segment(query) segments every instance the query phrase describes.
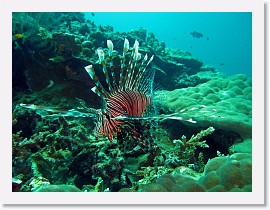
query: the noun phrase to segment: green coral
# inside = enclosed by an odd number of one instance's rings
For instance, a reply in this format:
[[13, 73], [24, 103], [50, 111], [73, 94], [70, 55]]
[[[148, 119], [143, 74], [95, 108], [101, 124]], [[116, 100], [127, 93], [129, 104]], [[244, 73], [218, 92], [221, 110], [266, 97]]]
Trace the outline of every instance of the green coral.
[[81, 192], [81, 190], [76, 187], [72, 185], [57, 185], [45, 184], [47, 185], [42, 185], [38, 188], [33, 191], [35, 192]]
[[142, 167], [142, 169], [141, 170], [137, 170], [136, 173], [139, 176], [143, 176], [143, 178], [136, 182], [134, 182], [132, 188], [136, 190], [139, 189], [140, 189], [149, 184], [155, 182], [155, 180], [159, 177], [172, 171], [172, 169], [167, 168], [163, 166], [153, 167], [147, 166], [149, 167]]
[[[170, 165], [177, 166], [181, 166], [179, 165], [186, 166], [192, 165], [195, 164], [190, 161], [190, 160], [195, 154], [196, 147], [206, 148], [210, 147], [206, 144], [206, 140], [201, 141], [203, 137], [204, 137], [211, 134], [216, 130], [212, 127], [210, 127], [204, 130], [195, 135], [192, 135], [190, 139], [188, 141], [186, 137], [186, 136], [183, 135], [181, 139], [177, 140], [173, 140], [173, 142], [175, 146], [165, 153], [166, 157], [165, 163]], [[204, 166], [202, 159], [203, 159], [202, 154], [200, 155], [199, 166], [199, 171], [203, 170], [203, 166]]]

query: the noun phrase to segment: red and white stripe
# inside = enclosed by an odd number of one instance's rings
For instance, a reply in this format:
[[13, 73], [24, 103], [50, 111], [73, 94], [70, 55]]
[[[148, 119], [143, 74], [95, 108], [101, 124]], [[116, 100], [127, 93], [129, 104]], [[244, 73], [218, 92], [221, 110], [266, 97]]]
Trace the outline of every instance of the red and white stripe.
[[120, 130], [122, 125], [123, 125], [124, 121], [116, 119], [111, 119], [120, 116], [131, 116], [142, 117], [146, 110], [148, 105], [151, 104], [151, 97], [139, 92], [132, 90], [126, 89], [128, 90], [118, 91], [110, 95], [107, 101], [105, 112], [102, 116], [103, 119], [99, 120], [99, 123], [96, 129], [97, 134], [100, 136], [111, 136], [116, 134]]

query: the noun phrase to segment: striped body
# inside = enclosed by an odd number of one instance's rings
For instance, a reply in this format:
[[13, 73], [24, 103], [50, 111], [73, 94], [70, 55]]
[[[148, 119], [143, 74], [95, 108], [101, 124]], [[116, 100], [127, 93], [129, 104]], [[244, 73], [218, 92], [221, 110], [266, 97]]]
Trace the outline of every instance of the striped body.
[[[92, 88], [92, 91], [102, 98], [105, 102], [105, 107], [99, 111], [98, 118], [95, 130], [96, 135], [100, 137], [107, 137], [111, 140], [126, 126], [131, 126], [130, 123], [127, 123], [127, 119], [134, 117], [143, 117], [148, 107], [152, 101], [152, 86], [155, 73], [153, 69], [147, 70], [147, 67], [152, 60], [153, 56], [148, 60], [147, 54], [142, 60], [141, 55], [138, 51], [139, 42], [136, 39], [134, 46], [129, 54], [129, 43], [127, 39], [125, 39], [123, 52], [123, 56], [118, 56], [120, 59], [120, 66], [114, 66], [113, 59], [114, 61], [113, 52], [113, 43], [109, 40], [107, 41], [108, 49], [108, 55], [102, 49], [98, 49], [97, 51], [99, 58], [99, 63], [101, 66], [106, 80], [106, 84], [102, 84], [95, 72], [93, 65], [86, 66], [85, 69], [95, 83], [95, 87]], [[137, 137], [138, 133], [132, 127], [131, 129]], [[118, 69], [119, 75], [116, 75], [116, 69]], [[107, 87], [105, 90], [104, 85]]]
[[107, 136], [111, 139], [113, 135], [120, 131], [125, 121], [117, 119], [121, 116], [142, 117], [145, 112], [147, 107], [151, 102], [151, 97], [147, 97], [145, 94], [141, 93], [131, 90], [126, 90], [124, 91], [120, 91], [113, 94], [108, 98], [107, 105], [106, 109], [104, 114], [102, 114], [102, 119], [97, 124], [95, 131], [98, 136]]

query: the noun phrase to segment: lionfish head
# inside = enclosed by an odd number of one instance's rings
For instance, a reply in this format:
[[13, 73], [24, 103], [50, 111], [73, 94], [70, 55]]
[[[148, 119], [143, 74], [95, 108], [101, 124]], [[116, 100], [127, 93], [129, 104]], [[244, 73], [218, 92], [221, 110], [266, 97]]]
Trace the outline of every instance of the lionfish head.
[[[91, 90], [105, 101], [105, 105], [99, 112], [95, 130], [96, 136], [109, 137], [110, 140], [125, 128], [129, 127], [132, 132], [134, 132], [134, 136], [138, 136], [138, 133], [129, 120], [136, 118], [143, 117], [148, 107], [152, 102], [152, 89], [155, 71], [152, 69], [147, 69], [148, 66], [153, 59], [153, 55], [149, 60], [147, 54], [142, 59], [142, 55], [139, 52], [139, 42], [136, 40], [132, 49], [129, 49], [129, 41], [125, 39], [122, 55], [113, 56], [113, 42], [110, 40], [107, 41], [108, 50], [98, 49], [97, 51], [99, 59], [98, 62], [101, 66], [106, 80], [103, 84], [97, 76], [95, 71], [93, 65], [84, 67], [96, 85]], [[116, 59], [120, 59], [120, 66], [115, 63]]]

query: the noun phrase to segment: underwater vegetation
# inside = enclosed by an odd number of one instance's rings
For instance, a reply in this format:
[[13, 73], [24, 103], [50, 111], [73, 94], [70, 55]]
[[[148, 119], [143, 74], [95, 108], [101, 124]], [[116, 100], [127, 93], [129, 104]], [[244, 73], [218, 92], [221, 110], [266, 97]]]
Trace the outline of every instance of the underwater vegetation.
[[111, 26], [98, 26], [90, 20], [85, 20], [83, 13], [13, 13], [12, 42], [13, 61], [12, 80], [12, 191], [17, 192], [173, 192], [252, 192], [252, 80], [244, 75], [225, 76], [227, 75], [195, 58], [190, 53], [175, 49], [167, 48], [164, 42], [160, 42], [153, 33], [140, 29], [121, 33], [115, 32]]

